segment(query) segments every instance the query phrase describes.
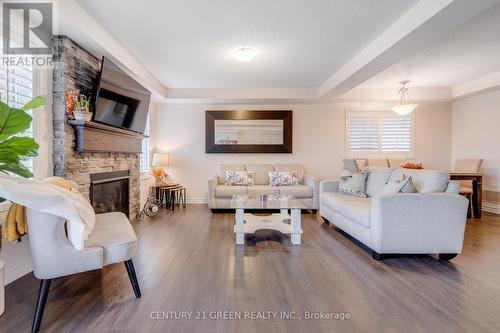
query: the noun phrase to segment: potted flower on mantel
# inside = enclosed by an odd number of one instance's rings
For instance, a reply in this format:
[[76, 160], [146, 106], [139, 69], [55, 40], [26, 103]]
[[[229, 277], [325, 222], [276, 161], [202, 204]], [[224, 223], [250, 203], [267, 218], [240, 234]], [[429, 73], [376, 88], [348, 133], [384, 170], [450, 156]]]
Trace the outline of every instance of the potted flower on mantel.
[[75, 89], [69, 89], [65, 92], [65, 96], [66, 114], [69, 120], [73, 120], [90, 121], [92, 117], [92, 113], [90, 110], [90, 98], [80, 93], [79, 89], [73, 88]]
[[[25, 111], [37, 108], [45, 104], [45, 99], [42, 97], [36, 97], [20, 108], [12, 108], [0, 101], [0, 172], [18, 175], [22, 177], [29, 178], [33, 176], [31, 172], [22, 164], [22, 160], [28, 158], [37, 156], [39, 146], [33, 138], [27, 137], [17, 136], [29, 128], [33, 118]], [[0, 315], [3, 315], [5, 304], [4, 294], [5, 278], [5, 263], [0, 260]], [[0, 252], [2, 245], [2, 227], [0, 230]], [[0, 198], [0, 203], [5, 201], [5, 199]]]

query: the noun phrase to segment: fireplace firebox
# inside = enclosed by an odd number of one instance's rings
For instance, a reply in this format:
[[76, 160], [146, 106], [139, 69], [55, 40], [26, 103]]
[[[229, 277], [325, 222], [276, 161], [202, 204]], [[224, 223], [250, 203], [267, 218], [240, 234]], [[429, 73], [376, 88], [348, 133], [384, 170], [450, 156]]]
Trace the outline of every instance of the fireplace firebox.
[[117, 212], [122, 212], [128, 216], [129, 216], [129, 186], [130, 170], [124, 170], [122, 171], [116, 171], [91, 174], [90, 177], [91, 182], [90, 189], [90, 201], [96, 213]]

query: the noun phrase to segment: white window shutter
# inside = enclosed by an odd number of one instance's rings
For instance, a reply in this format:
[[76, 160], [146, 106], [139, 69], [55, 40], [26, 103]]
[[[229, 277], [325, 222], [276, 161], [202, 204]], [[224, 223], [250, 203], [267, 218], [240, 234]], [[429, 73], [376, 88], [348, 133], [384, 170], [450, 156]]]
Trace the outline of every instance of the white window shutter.
[[376, 113], [366, 112], [349, 112], [348, 131], [349, 151], [378, 151], [379, 149], [378, 137], [379, 137], [378, 117]]
[[412, 152], [412, 118], [410, 115], [406, 116], [390, 115], [381, 115], [381, 150], [385, 152]]

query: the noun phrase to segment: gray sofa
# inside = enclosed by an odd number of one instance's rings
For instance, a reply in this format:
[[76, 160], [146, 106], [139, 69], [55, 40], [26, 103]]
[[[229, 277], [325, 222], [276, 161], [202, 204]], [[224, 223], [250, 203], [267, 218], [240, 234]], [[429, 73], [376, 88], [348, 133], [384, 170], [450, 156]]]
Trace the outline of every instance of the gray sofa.
[[[387, 168], [368, 168], [368, 177], [366, 183], [366, 191], [369, 198], [361, 198], [339, 193], [339, 180], [325, 180], [320, 183], [320, 214], [323, 218], [370, 248], [373, 252], [373, 258], [379, 260], [390, 254], [425, 254], [438, 253], [441, 259], [450, 260], [462, 251], [468, 203], [466, 199], [458, 194], [459, 184], [455, 182], [450, 182], [449, 173], [430, 170], [414, 170]], [[402, 175], [411, 176], [418, 193], [381, 194], [380, 190], [390, 180], [401, 179]]]
[[[228, 208], [233, 195], [238, 194], [248, 194], [252, 195], [267, 194], [279, 194], [292, 195], [303, 204], [306, 208], [310, 209], [315, 213], [319, 206], [319, 181], [316, 177], [304, 174], [304, 166], [300, 164], [220, 164], [217, 170], [217, 173], [208, 179], [208, 206], [213, 212], [218, 209], [224, 209]], [[255, 186], [231, 186], [225, 185], [225, 170], [236, 171], [255, 171]], [[297, 171], [299, 179], [299, 185], [295, 186], [269, 186], [268, 171], [290, 171], [292, 170]]]

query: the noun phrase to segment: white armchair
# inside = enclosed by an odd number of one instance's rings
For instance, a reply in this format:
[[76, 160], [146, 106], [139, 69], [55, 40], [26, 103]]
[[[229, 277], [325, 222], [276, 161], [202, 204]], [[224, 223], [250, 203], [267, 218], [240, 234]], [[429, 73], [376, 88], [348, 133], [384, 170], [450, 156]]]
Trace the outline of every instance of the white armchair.
[[136, 297], [140, 298], [141, 294], [132, 259], [136, 252], [137, 240], [135, 233], [127, 217], [122, 213], [115, 212], [96, 215], [96, 226], [85, 242], [85, 249], [77, 250], [69, 241], [65, 232], [65, 219], [60, 217], [31, 209], [27, 209], [26, 213], [28, 222], [30, 249], [32, 257], [34, 276], [41, 280], [38, 300], [33, 321], [32, 332], [38, 332], [41, 324], [50, 286], [52, 279], [82, 272], [99, 269], [106, 265], [115, 263], [124, 262], [130, 280]]

